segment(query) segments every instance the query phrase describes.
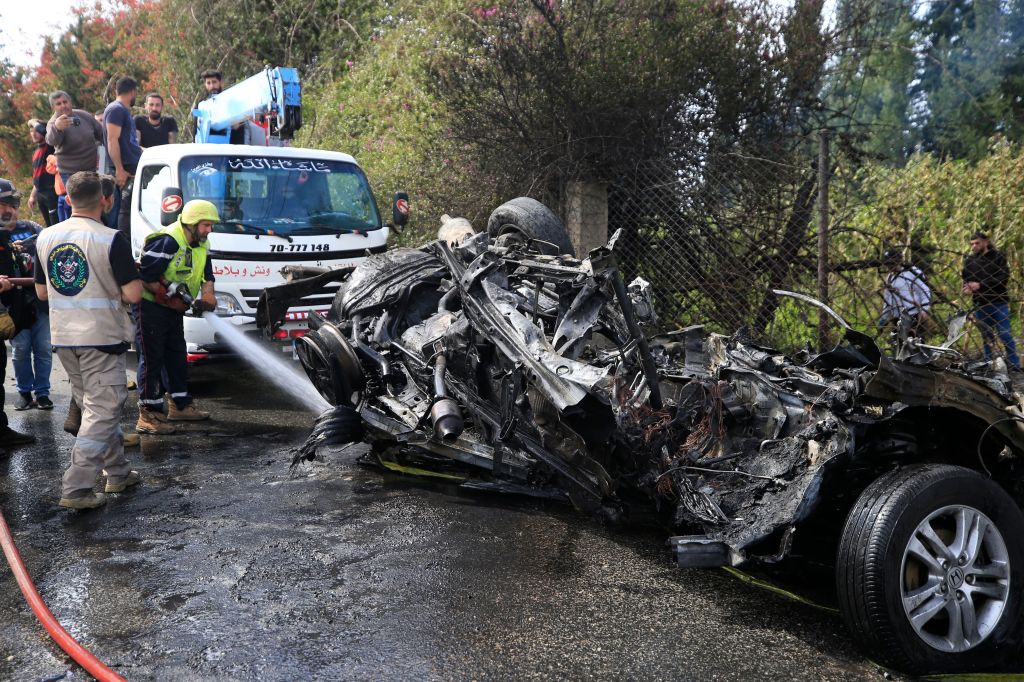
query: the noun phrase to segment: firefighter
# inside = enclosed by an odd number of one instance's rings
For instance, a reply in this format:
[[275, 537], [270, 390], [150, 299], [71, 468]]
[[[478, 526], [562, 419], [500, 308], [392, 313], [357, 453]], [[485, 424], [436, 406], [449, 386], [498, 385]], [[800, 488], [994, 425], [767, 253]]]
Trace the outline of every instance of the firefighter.
[[[144, 288], [142, 301], [134, 309], [137, 324], [136, 341], [139, 357], [138, 377], [140, 414], [136, 430], [141, 433], [172, 434], [176, 428], [168, 422], [206, 420], [210, 413], [197, 410], [187, 389], [187, 365], [183, 315], [191, 308], [194, 314], [215, 310], [216, 305], [212, 265], [207, 253], [207, 238], [220, 218], [216, 207], [207, 200], [192, 200], [185, 204], [177, 221], [167, 229], [147, 237], [141, 254], [140, 269]], [[165, 415], [163, 397], [165, 388], [170, 397]], [[161, 380], [161, 370], [166, 370], [166, 387]]]

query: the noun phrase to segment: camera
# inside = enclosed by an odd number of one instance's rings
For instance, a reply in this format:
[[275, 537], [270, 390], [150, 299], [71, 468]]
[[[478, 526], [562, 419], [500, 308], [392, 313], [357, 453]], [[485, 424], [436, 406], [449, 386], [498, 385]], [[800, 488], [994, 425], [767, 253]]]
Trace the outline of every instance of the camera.
[[76, 116], [71, 118], [74, 126], [80, 126], [81, 122], [81, 118]]

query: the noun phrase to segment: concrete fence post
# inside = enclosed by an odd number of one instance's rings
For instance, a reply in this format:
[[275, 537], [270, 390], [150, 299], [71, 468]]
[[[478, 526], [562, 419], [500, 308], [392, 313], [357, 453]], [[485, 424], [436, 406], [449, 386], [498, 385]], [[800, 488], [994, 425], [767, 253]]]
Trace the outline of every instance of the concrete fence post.
[[578, 257], [583, 258], [593, 249], [605, 244], [608, 239], [608, 192], [607, 185], [603, 183], [584, 181], [568, 182], [566, 189], [566, 226]]

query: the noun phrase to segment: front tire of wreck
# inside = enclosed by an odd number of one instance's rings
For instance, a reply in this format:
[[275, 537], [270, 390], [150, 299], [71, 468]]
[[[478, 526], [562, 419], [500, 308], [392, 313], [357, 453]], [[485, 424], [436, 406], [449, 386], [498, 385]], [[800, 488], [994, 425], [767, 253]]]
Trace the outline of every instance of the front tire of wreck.
[[1015, 502], [1000, 486], [972, 470], [949, 465], [929, 464], [908, 467], [882, 475], [862, 493], [848, 516], [839, 544], [836, 574], [840, 611], [850, 630], [870, 655], [887, 665], [911, 674], [962, 672], [995, 668], [1019, 651], [1024, 581], [1024, 517]]

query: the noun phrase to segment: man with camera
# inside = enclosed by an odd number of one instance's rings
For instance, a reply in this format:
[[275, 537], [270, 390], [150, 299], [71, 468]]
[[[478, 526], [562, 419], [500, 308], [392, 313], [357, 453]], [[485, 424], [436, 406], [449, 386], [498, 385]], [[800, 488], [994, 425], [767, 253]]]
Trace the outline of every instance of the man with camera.
[[46, 125], [45, 141], [56, 149], [57, 171], [64, 186], [74, 173], [81, 171], [97, 172], [97, 145], [103, 145], [103, 130], [92, 114], [83, 110], [73, 108], [70, 94], [59, 90], [50, 94], [49, 100], [54, 113]]

